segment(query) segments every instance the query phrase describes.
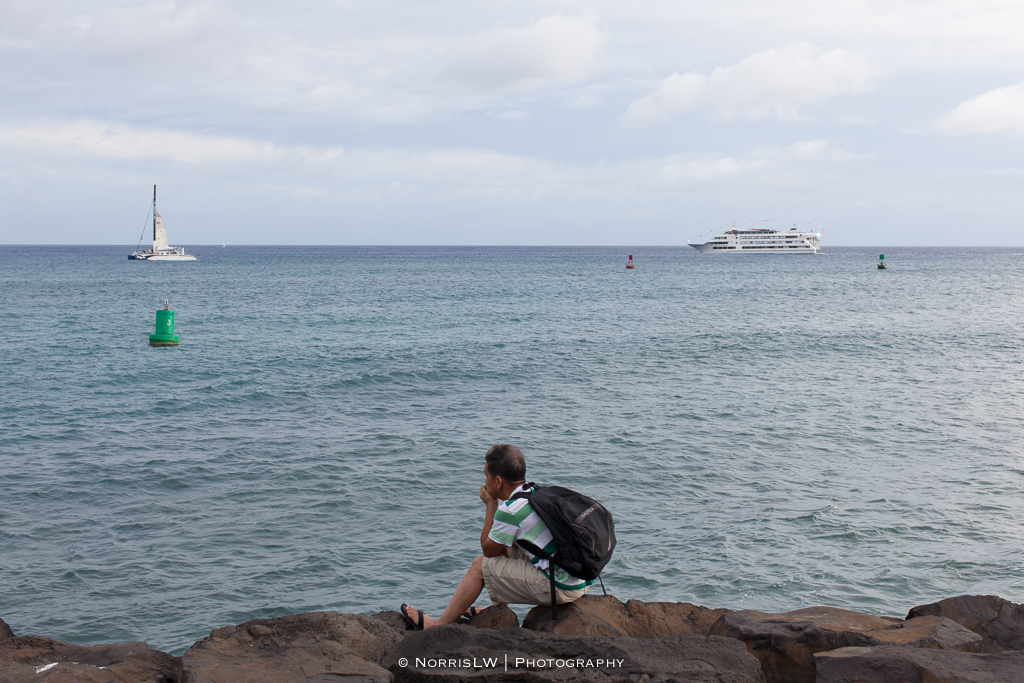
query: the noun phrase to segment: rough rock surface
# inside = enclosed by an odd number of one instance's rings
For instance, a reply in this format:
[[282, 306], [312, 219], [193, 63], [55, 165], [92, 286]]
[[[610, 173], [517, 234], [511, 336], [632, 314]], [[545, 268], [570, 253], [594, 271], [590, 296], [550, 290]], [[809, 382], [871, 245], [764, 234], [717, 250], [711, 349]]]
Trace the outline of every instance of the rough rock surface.
[[826, 607], [812, 607], [781, 614], [775, 614], [746, 610], [727, 614], [712, 626], [709, 634], [738, 638], [760, 662], [768, 683], [815, 683], [814, 654], [846, 647], [875, 646], [889, 644], [923, 648], [975, 651], [980, 647], [981, 637], [945, 618], [907, 621], [886, 617], [877, 617], [856, 612]]
[[409, 634], [381, 663], [395, 674], [395, 680], [440, 683], [495, 682], [513, 680], [536, 682], [557, 681], [589, 682], [628, 681], [711, 683], [755, 683], [765, 681], [757, 661], [736, 640], [696, 635], [680, 635], [659, 639], [637, 639], [625, 637], [566, 636], [520, 629], [496, 631], [461, 625], [448, 625]]
[[980, 652], [981, 637], [962, 626], [944, 617], [919, 617], [895, 624], [885, 629], [871, 631], [870, 635], [876, 644], [902, 645], [918, 648], [953, 650], [968, 652]]
[[940, 650], [892, 646], [844, 648], [815, 655], [817, 671], [816, 683], [1024, 683], [1024, 652], [1006, 652], [998, 654], [979, 654]]
[[383, 622], [396, 630], [402, 631], [411, 629], [398, 611], [393, 611], [389, 610], [376, 613], [369, 618]]
[[0, 683], [120, 683], [127, 681], [134, 683], [178, 683], [182, 660], [164, 652], [152, 649], [145, 643], [140, 642], [93, 646], [80, 646], [38, 636], [16, 637], [6, 623], [0, 621]]
[[677, 635], [707, 635], [711, 626], [731, 610], [724, 609], [712, 609], [687, 603], [656, 602], [652, 603], [630, 600], [624, 604], [614, 596], [596, 596], [586, 595], [572, 603], [558, 606], [558, 621], [551, 620], [551, 607], [539, 606], [532, 609], [524, 620], [522, 627], [533, 630], [568, 635], [626, 636], [634, 638], [661, 638]]
[[499, 630], [507, 628], [515, 628], [519, 627], [519, 623], [518, 616], [511, 609], [506, 606], [494, 606], [492, 605], [482, 610], [468, 620], [468, 624], [477, 628], [485, 628], [495, 630]]
[[965, 595], [946, 599], [938, 602], [912, 608], [908, 615], [908, 619], [925, 616], [937, 616], [946, 617], [983, 637], [981, 652], [995, 653], [1007, 650], [1024, 650], [1024, 605], [1012, 603], [996, 596]]
[[347, 680], [368, 683], [387, 683], [392, 680], [391, 674], [377, 665], [387, 651], [403, 638], [404, 633], [381, 620], [365, 616], [330, 612], [315, 612], [252, 621], [215, 630], [207, 637], [197, 642], [182, 658], [182, 683], [316, 683]]
[[0, 619], [0, 641], [2, 641], [15, 638], [16, 637], [12, 630], [6, 622]]
[[622, 602], [612, 596], [589, 596], [560, 608], [560, 620], [552, 622], [548, 607], [532, 609], [520, 630], [514, 612], [502, 607], [489, 608], [464, 623], [421, 632], [410, 631], [398, 611], [381, 612], [371, 617], [331, 612], [300, 614], [216, 629], [179, 659], [140, 642], [85, 647], [36, 636], [20, 637], [0, 618], [0, 683], [178, 683], [252, 683], [387, 683], [391, 681], [575, 681], [601, 683], [660, 681], [735, 683], [1024, 683], [1024, 607], [994, 596], [961, 596], [913, 608], [906, 621], [819, 606], [783, 614], [709, 609], [685, 603]]
[[[458, 623], [471, 625], [480, 628], [486, 628], [496, 630], [520, 626], [517, 614], [506, 606], [492, 606], [480, 610], [473, 618], [462, 617]], [[371, 618], [382, 621], [401, 631], [412, 631], [416, 630], [407, 622], [403, 619], [399, 611], [385, 611], [375, 614]]]

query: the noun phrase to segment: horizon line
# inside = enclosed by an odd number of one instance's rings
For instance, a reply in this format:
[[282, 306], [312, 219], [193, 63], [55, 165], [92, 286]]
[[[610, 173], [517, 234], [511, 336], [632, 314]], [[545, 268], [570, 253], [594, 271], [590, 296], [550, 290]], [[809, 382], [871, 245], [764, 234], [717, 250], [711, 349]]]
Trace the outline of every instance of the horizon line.
[[[238, 247], [305, 247], [328, 248], [376, 248], [387, 247], [410, 248], [435, 248], [439, 247], [472, 248], [618, 248], [627, 249], [654, 248], [677, 248], [691, 246], [691, 243], [677, 244], [650, 244], [632, 245], [610, 244], [458, 244], [451, 243], [431, 244], [262, 244], [234, 244], [229, 246]], [[970, 245], [914, 244], [888, 245], [834, 244], [820, 249], [833, 248], [972, 248], [977, 249], [984, 248], [1003, 249], [1024, 248], [1024, 244], [1018, 245]], [[135, 249], [139, 245], [113, 244], [50, 244], [28, 243], [2, 243], [0, 248], [7, 247], [102, 247]], [[181, 247], [196, 247], [227, 248], [226, 242], [221, 245], [211, 244], [189, 244], [181, 243]]]

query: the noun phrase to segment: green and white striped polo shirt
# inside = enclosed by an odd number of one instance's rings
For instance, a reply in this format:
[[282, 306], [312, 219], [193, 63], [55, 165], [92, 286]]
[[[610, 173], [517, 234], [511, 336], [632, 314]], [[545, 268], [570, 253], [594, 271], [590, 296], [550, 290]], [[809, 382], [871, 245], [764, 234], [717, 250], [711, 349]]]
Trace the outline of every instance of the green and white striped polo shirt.
[[[516, 540], [523, 539], [541, 548], [548, 554], [553, 554], [556, 549], [551, 532], [525, 498], [513, 499], [513, 495], [525, 489], [521, 486], [513, 490], [509, 500], [500, 502], [494, 515], [492, 528], [489, 534], [489, 539], [506, 546], [516, 546], [529, 557], [532, 564], [542, 571], [550, 578], [549, 568], [550, 564], [548, 560], [538, 558], [525, 549], [515, 544]], [[558, 587], [569, 590], [573, 590], [591, 585], [593, 581], [586, 581], [570, 575], [561, 568], [556, 568], [555, 582]], [[525, 492], [533, 492], [532, 487]]]

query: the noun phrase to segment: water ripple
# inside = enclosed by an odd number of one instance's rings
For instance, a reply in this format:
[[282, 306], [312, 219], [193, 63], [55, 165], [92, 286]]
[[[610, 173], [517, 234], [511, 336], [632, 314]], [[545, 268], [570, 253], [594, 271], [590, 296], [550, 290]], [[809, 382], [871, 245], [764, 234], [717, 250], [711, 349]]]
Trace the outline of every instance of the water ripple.
[[[201, 260], [184, 269], [127, 262], [121, 249], [1, 247], [0, 252], [0, 468], [0, 614], [18, 634], [37, 633], [77, 643], [141, 640], [178, 653], [216, 626], [319, 608], [369, 613], [408, 601], [438, 613], [478, 550], [482, 453], [493, 441], [519, 442], [528, 454], [532, 479], [583, 489], [606, 503], [616, 516], [620, 544], [604, 580], [611, 593], [646, 600], [685, 600], [717, 607], [785, 610], [819, 603], [897, 616], [913, 605], [960, 593], [993, 593], [1024, 602], [1024, 477], [1019, 440], [1024, 412], [1024, 278], [1013, 250], [887, 249], [890, 271], [873, 271], [874, 250], [832, 250], [818, 259], [718, 259], [675, 248], [632, 250], [641, 266], [626, 274], [620, 249], [196, 248]], [[154, 309], [167, 297], [177, 312], [179, 348], [148, 348]]]

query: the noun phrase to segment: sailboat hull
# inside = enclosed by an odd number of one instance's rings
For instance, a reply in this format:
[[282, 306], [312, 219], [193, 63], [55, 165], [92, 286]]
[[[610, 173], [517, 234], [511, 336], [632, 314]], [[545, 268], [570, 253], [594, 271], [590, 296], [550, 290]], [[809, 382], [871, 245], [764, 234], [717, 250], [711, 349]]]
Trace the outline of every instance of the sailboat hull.
[[195, 256], [184, 254], [168, 254], [166, 255], [160, 254], [152, 255], [145, 259], [149, 261], [193, 261], [197, 260]]
[[134, 252], [128, 255], [128, 260], [159, 261], [193, 261], [197, 260], [195, 256], [181, 252], [177, 253], [154, 253], [147, 251], [142, 252]]

